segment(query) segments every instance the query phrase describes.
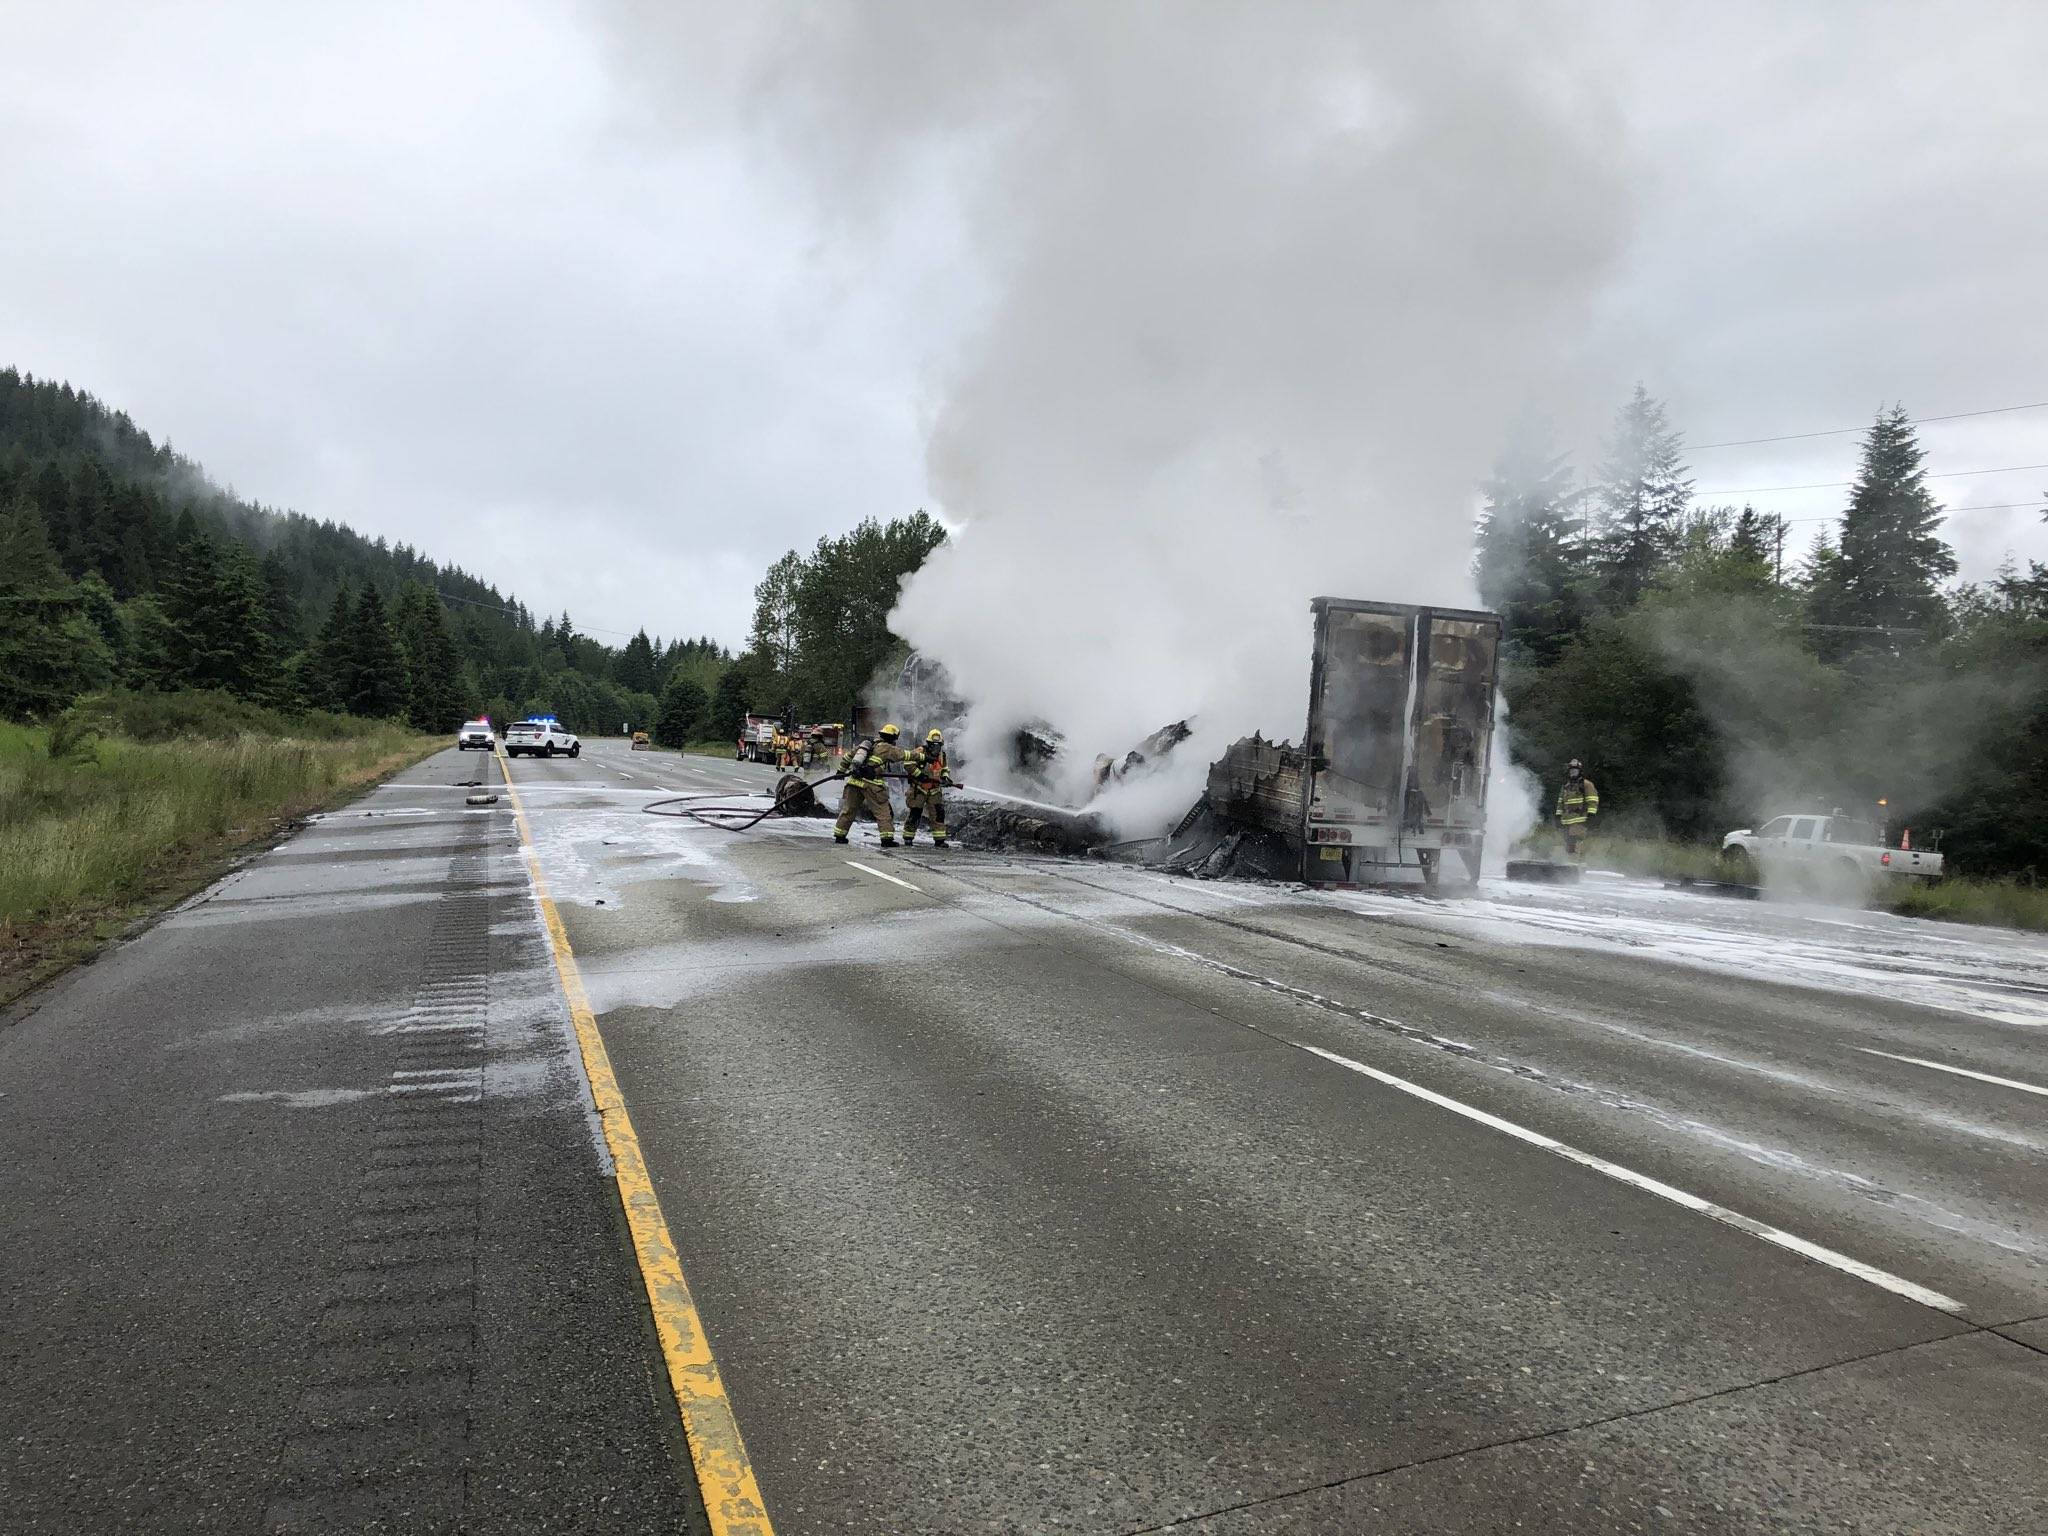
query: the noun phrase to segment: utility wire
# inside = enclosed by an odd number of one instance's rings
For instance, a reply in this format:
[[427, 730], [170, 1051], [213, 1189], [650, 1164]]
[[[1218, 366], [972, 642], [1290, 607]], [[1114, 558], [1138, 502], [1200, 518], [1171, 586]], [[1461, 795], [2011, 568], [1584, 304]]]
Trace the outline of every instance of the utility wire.
[[[1773, 486], [1696, 490], [1692, 493], [1695, 497], [1726, 496], [1848, 487], [1855, 484], [1854, 479], [1845, 481]], [[1928, 473], [1923, 478], [1951, 478], [2048, 469], [2048, 462], [1957, 471]]]
[[[1963, 513], [1996, 510], [2005, 510], [2041, 507], [2042, 503], [2028, 502], [1978, 505], [1946, 509], [1945, 515], [1952, 518]], [[1799, 517], [1776, 517], [1777, 521], [1789, 524], [1838, 521], [1843, 514], [1841, 513]], [[1763, 514], [1775, 518], [1775, 514]]]
[[[1693, 452], [1740, 446], [1751, 446], [1860, 433], [1870, 430], [1869, 423], [1861, 426], [1686, 446], [1686, 451]], [[2048, 408], [2048, 401], [2045, 401], [1910, 419], [1909, 425], [1922, 425], [1999, 414]]]
[[[525, 618], [531, 622], [531, 610], [523, 611], [519, 608], [463, 597], [436, 588], [436, 593], [445, 601], [464, 604]], [[599, 626], [586, 626], [577, 632], [605, 633], [623, 636], [628, 639], [634, 638], [632, 633], [613, 630]]]

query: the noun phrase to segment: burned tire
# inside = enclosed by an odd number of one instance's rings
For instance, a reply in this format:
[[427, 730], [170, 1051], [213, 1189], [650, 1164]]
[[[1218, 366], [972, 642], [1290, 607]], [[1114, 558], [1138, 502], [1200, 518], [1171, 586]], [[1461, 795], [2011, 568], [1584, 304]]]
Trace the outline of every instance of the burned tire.
[[796, 773], [784, 773], [779, 778], [773, 792], [778, 815], [818, 815], [822, 809], [810, 784]]

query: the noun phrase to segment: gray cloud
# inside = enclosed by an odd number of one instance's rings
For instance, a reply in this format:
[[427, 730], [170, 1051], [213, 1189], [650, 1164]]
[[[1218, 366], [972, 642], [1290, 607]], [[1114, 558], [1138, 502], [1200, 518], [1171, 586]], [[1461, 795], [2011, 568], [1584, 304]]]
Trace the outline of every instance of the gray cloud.
[[[1373, 590], [1455, 561], [1461, 490], [1492, 451], [1496, 420], [1533, 393], [1588, 450], [1614, 401], [1640, 376], [1696, 442], [1859, 423], [1891, 398], [1927, 413], [2047, 397], [2048, 318], [2037, 293], [2048, 145], [2034, 127], [2048, 13], [2033, 5], [1777, 7], [940, 6], [14, 7], [0, 64], [1, 358], [100, 392], [253, 496], [415, 542], [591, 626], [741, 634], [755, 573], [780, 548], [922, 503], [990, 526], [1071, 535], [1075, 508], [1254, 508], [1295, 540], [1374, 502], [1400, 517], [1378, 569], [1319, 561], [1317, 574]], [[1169, 598], [1201, 581], [1206, 544], [1118, 546], [1112, 512], [1095, 513], [1108, 542], [1071, 551], [1099, 609], [1128, 597], [1117, 571]], [[1847, 478], [1853, 439], [1694, 455], [1702, 488]], [[2048, 461], [2047, 412], [1929, 430], [1934, 469]], [[1950, 529], [1971, 569], [2048, 549], [2037, 520], [2022, 511], [1958, 515]], [[2039, 499], [2048, 474], [1936, 482], [1956, 506]], [[1831, 510], [1827, 492], [1753, 498], [1799, 516]], [[942, 626], [946, 595], [934, 588], [916, 611]]]

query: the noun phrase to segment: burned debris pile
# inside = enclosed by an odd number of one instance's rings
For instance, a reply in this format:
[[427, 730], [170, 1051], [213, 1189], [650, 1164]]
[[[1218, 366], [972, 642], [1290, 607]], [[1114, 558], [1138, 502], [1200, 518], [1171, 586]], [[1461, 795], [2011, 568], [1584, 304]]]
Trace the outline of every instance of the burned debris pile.
[[1003, 797], [969, 788], [948, 796], [948, 817], [953, 838], [964, 845], [1000, 851], [1034, 852], [1086, 856], [1109, 844], [1113, 834], [1089, 812]]
[[1130, 800], [1115, 791], [1162, 771], [1173, 753], [1196, 734], [1192, 720], [1175, 720], [1119, 755], [1097, 755], [1084, 781], [1088, 804], [1072, 810], [1052, 803], [1055, 783], [1074, 785], [1077, 775], [1057, 771], [1065, 743], [1052, 727], [1034, 724], [1014, 733], [1009, 778], [1043, 801], [987, 792], [963, 795], [955, 822], [962, 840], [984, 847], [1023, 848], [1125, 860], [1207, 877], [1234, 876], [1348, 886], [1392, 879], [1436, 886], [1448, 855], [1475, 882], [1482, 864], [1502, 620], [1491, 612], [1323, 597], [1314, 599], [1307, 724], [1300, 747], [1256, 734], [1237, 740], [1210, 766], [1201, 796], [1168, 832], [1133, 839], [1108, 823]]
[[1292, 744], [1271, 742], [1256, 734], [1235, 742], [1210, 768], [1205, 792], [1147, 860], [1169, 871], [1204, 878], [1258, 878], [1291, 880], [1299, 878], [1301, 859], [1300, 832], [1303, 757]]

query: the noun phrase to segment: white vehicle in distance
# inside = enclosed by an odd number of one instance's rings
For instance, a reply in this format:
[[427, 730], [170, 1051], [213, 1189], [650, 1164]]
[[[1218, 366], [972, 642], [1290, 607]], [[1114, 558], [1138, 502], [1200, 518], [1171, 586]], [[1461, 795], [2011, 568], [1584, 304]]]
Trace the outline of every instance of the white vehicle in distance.
[[1735, 871], [1749, 880], [1789, 878], [1796, 882], [1859, 897], [1890, 878], [1933, 881], [1943, 874], [1943, 856], [1938, 852], [1888, 845], [1877, 823], [1845, 815], [1781, 815], [1755, 830], [1741, 829], [1724, 836], [1723, 856]]
[[478, 749], [492, 751], [496, 746], [496, 737], [488, 718], [479, 718], [465, 723], [458, 729], [457, 744], [458, 750]]
[[580, 756], [580, 739], [551, 719], [529, 719], [508, 726], [504, 736], [504, 751], [509, 758], [529, 754], [547, 758], [562, 754], [574, 758]]

